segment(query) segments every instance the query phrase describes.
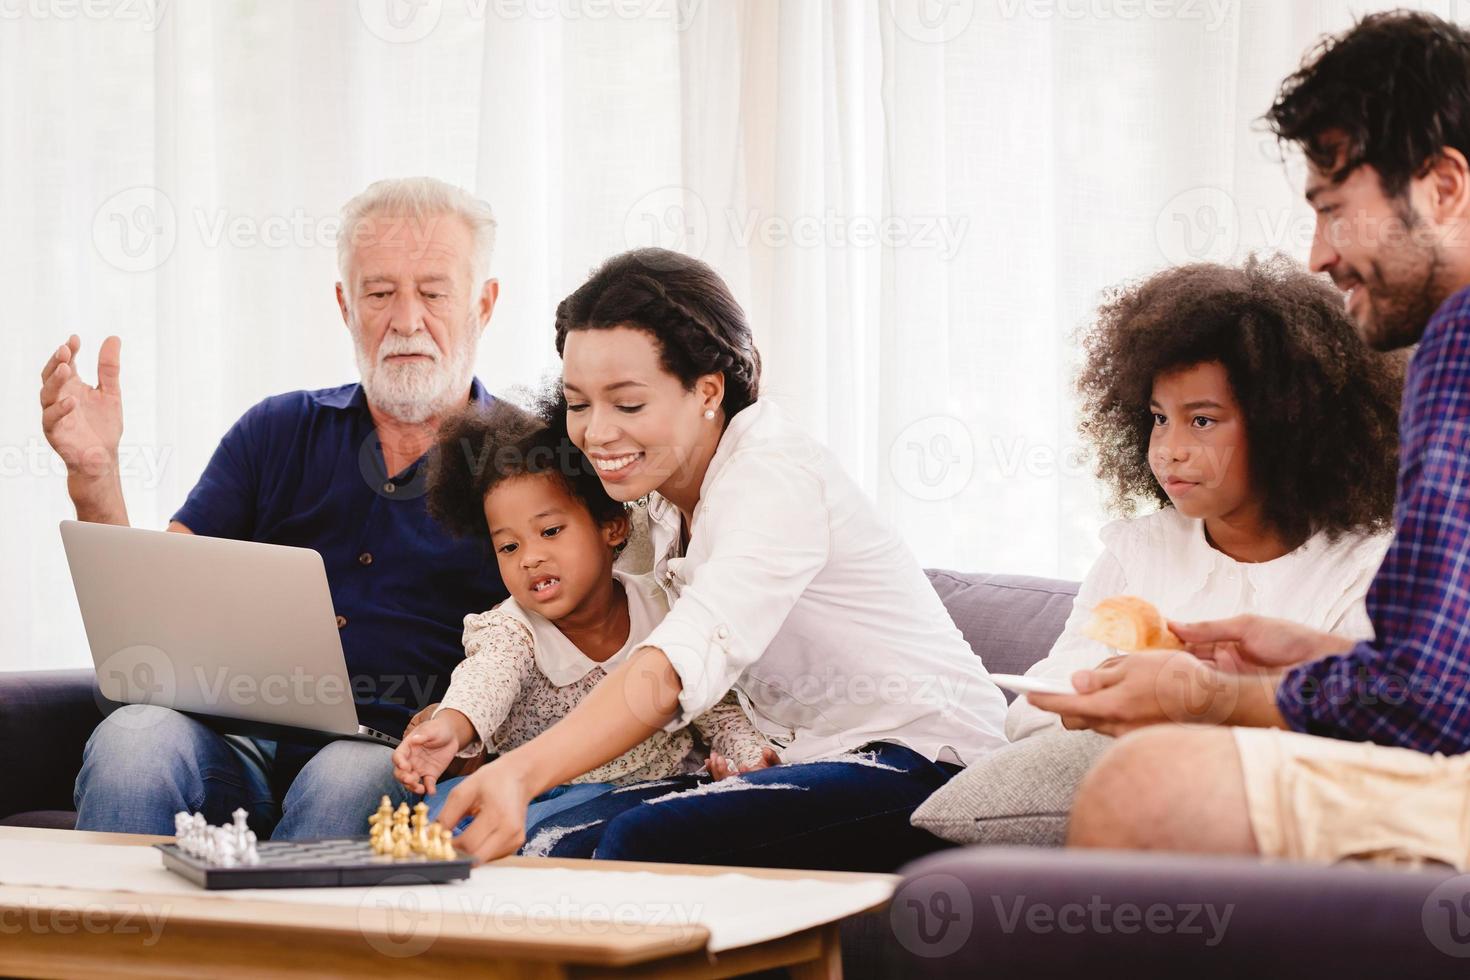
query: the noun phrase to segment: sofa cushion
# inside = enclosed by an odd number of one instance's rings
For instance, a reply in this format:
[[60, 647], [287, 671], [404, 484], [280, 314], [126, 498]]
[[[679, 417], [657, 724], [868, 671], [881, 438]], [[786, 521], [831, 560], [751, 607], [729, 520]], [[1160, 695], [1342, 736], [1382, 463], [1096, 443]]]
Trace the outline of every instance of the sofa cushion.
[[1464, 878], [1447, 869], [1413, 871], [1314, 866], [1293, 862], [1266, 863], [1246, 858], [1065, 849], [972, 847], [949, 849], [908, 866], [889, 906], [890, 937], [880, 969], [883, 976], [911, 978], [1009, 978], [1075, 980], [1085, 976], [1238, 980], [1243, 977], [1442, 978], [1466, 976], [1463, 918], [1455, 908], [1467, 893]]
[[954, 843], [1056, 847], [1064, 845], [1068, 820], [1077, 787], [1091, 767], [1115, 740], [1093, 732], [1058, 730], [1038, 734], [994, 751], [959, 773], [923, 803], [910, 818], [913, 825]]
[[65, 830], [75, 830], [77, 812], [70, 810], [41, 810], [10, 815], [0, 820], [0, 827], [20, 827]]
[[11, 746], [6, 779], [0, 782], [0, 817], [33, 811], [70, 809], [73, 804], [73, 786], [81, 764], [83, 747], [104, 714], [100, 705], [105, 703], [96, 692], [92, 669], [33, 672], [0, 672], [0, 745]]
[[[977, 573], [963, 573], [933, 568], [928, 577], [968, 643], [990, 672], [1021, 674], [1047, 655], [1060, 634], [1071, 611], [1079, 583], [1034, 577]], [[1007, 691], [1008, 701], [1015, 697]]]

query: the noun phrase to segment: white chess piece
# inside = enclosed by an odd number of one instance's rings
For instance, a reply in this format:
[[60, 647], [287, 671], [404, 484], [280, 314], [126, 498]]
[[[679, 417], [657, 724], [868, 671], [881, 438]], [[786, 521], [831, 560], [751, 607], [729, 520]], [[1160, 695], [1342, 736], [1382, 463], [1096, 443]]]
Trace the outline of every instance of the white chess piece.
[[252, 866], [259, 864], [259, 857], [257, 847], [257, 835], [252, 831], [247, 830], [244, 835], [243, 841], [244, 845], [241, 859], [241, 863]]

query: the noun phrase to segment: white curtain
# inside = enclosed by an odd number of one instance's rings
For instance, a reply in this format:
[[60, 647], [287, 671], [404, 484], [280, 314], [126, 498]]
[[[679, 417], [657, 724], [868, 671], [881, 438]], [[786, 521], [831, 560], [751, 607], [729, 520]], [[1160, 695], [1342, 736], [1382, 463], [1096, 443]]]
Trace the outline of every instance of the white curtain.
[[[493, 391], [536, 382], [555, 367], [551, 311], [600, 259], [634, 245], [657, 243], [698, 253], [725, 274], [751, 314], [766, 366], [765, 389], [834, 449], [927, 566], [1080, 578], [1097, 552], [1098, 494], [1074, 431], [1072, 337], [1109, 286], [1172, 263], [1278, 248], [1304, 259], [1312, 225], [1295, 175], [1278, 161], [1273, 141], [1251, 126], [1312, 41], [1378, 5], [1274, 0], [329, 0], [277, 4], [239, 0], [0, 0], [0, 288], [12, 352], [1, 365], [0, 670], [86, 665], [89, 658], [55, 523], [72, 515], [62, 473], [41, 435], [36, 396], [40, 365], [69, 332], [83, 337], [83, 375], [93, 380], [97, 345], [110, 332], [123, 336], [125, 488], [134, 524], [160, 528], [191, 487], [221, 434], [251, 403], [275, 391], [338, 384], [355, 376], [351, 347], [333, 302], [335, 212], [350, 195], [382, 176], [432, 173], [492, 201], [501, 221], [494, 269], [504, 291], [477, 365]], [[1454, 16], [1452, 2], [1423, 6]]]

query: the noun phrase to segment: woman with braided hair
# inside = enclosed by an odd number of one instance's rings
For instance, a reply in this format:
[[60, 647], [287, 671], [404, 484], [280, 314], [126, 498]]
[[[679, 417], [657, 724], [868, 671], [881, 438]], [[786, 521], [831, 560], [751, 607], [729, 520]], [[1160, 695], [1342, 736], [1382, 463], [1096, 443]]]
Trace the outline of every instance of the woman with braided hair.
[[[555, 726], [479, 770], [451, 793], [439, 820], [452, 828], [467, 814], [476, 817], [456, 842], [483, 861], [513, 852], [632, 860], [888, 871], [942, 844], [909, 824], [910, 812], [959, 770], [1001, 745], [1005, 700], [950, 618], [912, 553], [826, 449], [759, 393], [760, 362], [745, 315], [720, 277], [706, 264], [678, 253], [648, 248], [613, 257], [558, 306], [556, 322], [568, 432], [615, 500], [648, 498], [657, 580], [670, 597], [671, 611], [633, 654]], [[568, 782], [660, 731], [680, 728], [733, 690], [757, 728], [774, 744], [781, 764], [735, 772], [717, 755], [705, 771], [623, 788], [539, 823], [532, 840], [524, 841], [526, 804], [546, 788]]]

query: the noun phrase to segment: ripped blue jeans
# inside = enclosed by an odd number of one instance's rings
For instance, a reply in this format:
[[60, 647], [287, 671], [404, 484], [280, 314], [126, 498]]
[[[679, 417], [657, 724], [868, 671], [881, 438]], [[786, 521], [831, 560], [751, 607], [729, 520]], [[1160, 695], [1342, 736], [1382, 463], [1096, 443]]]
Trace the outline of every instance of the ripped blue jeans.
[[[614, 787], [611, 783], [569, 783], [557, 786], [539, 795], [529, 804], [526, 819], [526, 832], [529, 836], [542, 821], [564, 810], [578, 805], [606, 793]], [[428, 820], [435, 821], [445, 806], [449, 793], [467, 777], [459, 776], [446, 780], [435, 787], [436, 793], [422, 798], [428, 807]], [[466, 815], [452, 831], [456, 834], [462, 832], [473, 820], [473, 815]]]
[[622, 786], [542, 820], [529, 834], [522, 855], [811, 869], [891, 872], [907, 862], [949, 845], [908, 823], [913, 811], [962, 767], [934, 762], [901, 745], [874, 741], [847, 755], [800, 764], [782, 765], [714, 782], [704, 773]]

